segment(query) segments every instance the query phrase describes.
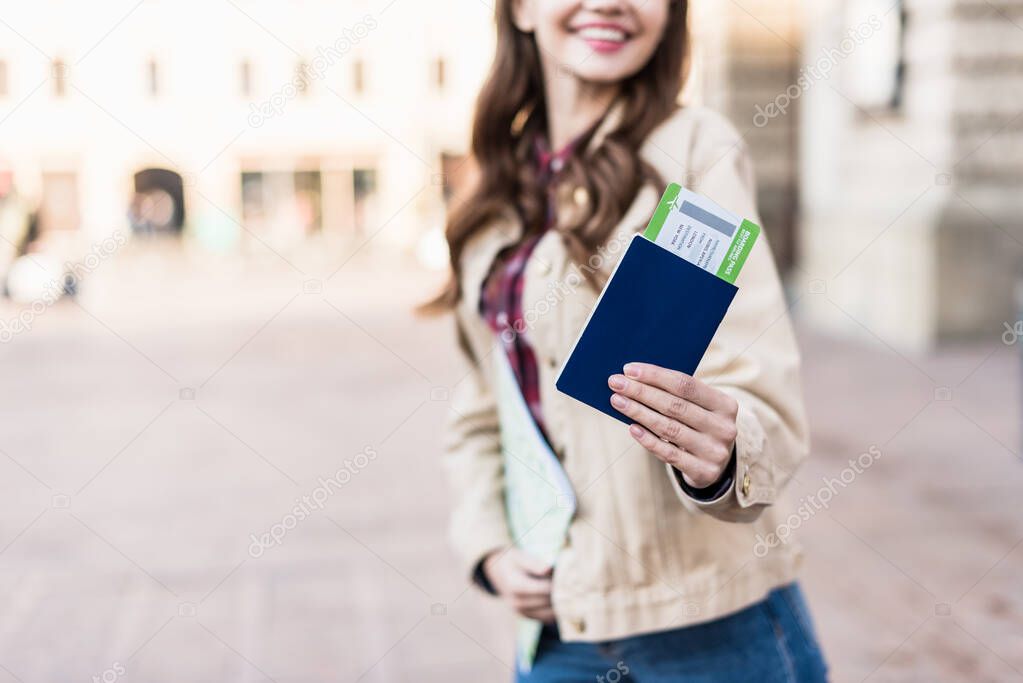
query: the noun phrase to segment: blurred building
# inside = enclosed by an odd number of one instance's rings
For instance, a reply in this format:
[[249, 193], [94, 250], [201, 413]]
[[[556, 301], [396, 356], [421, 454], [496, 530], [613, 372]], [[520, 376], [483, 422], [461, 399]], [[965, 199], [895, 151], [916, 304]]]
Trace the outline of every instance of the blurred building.
[[1021, 314], [1014, 294], [1023, 275], [1023, 199], [1016, 190], [1023, 180], [1023, 41], [1023, 3], [978, 0], [817, 0], [813, 2], [757, 0], [697, 0], [692, 6], [696, 69], [690, 95], [727, 114], [743, 135], [757, 163], [758, 203], [778, 261], [799, 300], [799, 312], [819, 327], [908, 349], [924, 349], [946, 340], [998, 335]]
[[441, 13], [425, 3], [319, 2], [184, 3], [145, 2], [130, 7], [58, 2], [27, 3], [4, 15], [0, 35], [0, 151], [24, 200], [38, 206], [42, 236], [76, 234], [90, 241], [130, 228], [140, 235], [181, 235], [213, 249], [288, 250], [298, 245], [365, 240], [386, 225], [379, 242], [413, 240], [424, 225], [440, 225], [443, 209], [443, 174], [457, 167], [466, 141], [471, 105], [491, 51], [491, 31], [459, 31], [458, 41], [450, 40], [451, 25], [488, 26], [490, 10], [481, 3], [456, 3]]
[[[430, 3], [308, 0], [297, 5], [258, 0], [207, 4], [148, 2], [128, 7], [52, 2], [21, 5], [0, 23], [0, 166], [10, 169], [22, 205], [38, 207], [37, 230], [44, 242], [95, 241], [120, 228], [141, 235], [178, 235], [206, 248], [255, 253], [311, 248], [331, 253], [345, 242], [413, 246], [443, 223], [444, 204], [465, 154], [474, 99], [493, 50], [492, 9], [482, 2], [454, 2], [439, 13]], [[1013, 317], [1012, 287], [1019, 274], [1022, 238], [1018, 216], [1023, 98], [1022, 2], [975, 0], [692, 0], [694, 70], [686, 97], [721, 110], [736, 124], [756, 158], [761, 214], [779, 262], [803, 299], [799, 312], [838, 332], [873, 335], [909, 349], [994, 329]]]
[[797, 234], [799, 191], [799, 135], [800, 117], [796, 106], [785, 115], [761, 120], [757, 115], [758, 108], [771, 101], [797, 79], [801, 61], [801, 47], [803, 38], [802, 9], [798, 0], [747, 0], [741, 4], [727, 0], [697, 0], [690, 3], [694, 68], [688, 96], [728, 116], [742, 135], [756, 163], [758, 205], [763, 223], [770, 230], [771, 246], [781, 269], [786, 272], [797, 260]]
[[[1018, 190], [1023, 176], [1023, 3], [1017, 1], [951, 0], [815, 0], [808, 7], [804, 64], [835, 62], [830, 77], [818, 80], [802, 96], [801, 194], [802, 202], [800, 277], [808, 290], [806, 309], [816, 323], [839, 331], [878, 337], [891, 345], [920, 349], [942, 340], [983, 335], [993, 341], [1018, 314], [1013, 302], [1014, 284], [1023, 273], [1023, 199]], [[865, 39], [843, 44], [852, 31]]]

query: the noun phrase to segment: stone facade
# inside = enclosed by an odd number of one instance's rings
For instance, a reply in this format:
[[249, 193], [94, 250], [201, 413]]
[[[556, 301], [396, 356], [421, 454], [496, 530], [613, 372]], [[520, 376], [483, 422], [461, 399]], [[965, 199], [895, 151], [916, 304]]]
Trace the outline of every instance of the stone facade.
[[796, 0], [758, 0], [735, 3], [730, 0], [714, 0], [691, 4], [695, 64], [691, 92], [709, 106], [728, 116], [743, 136], [756, 163], [759, 208], [763, 224], [781, 268], [786, 271], [797, 259], [797, 240], [799, 111], [795, 106], [787, 115], [774, 118], [758, 117], [757, 113], [796, 80], [800, 63], [800, 46], [802, 39], [801, 13]]
[[[1012, 294], [1023, 262], [1023, 199], [1017, 189], [1023, 175], [1023, 1], [907, 0], [903, 3], [834, 0], [807, 4], [805, 64], [839, 45], [848, 30], [880, 19], [880, 28], [840, 59], [832, 75], [804, 93], [801, 156], [802, 217], [800, 235], [803, 256], [796, 276], [807, 297], [802, 310], [816, 323], [836, 331], [872, 337], [896, 348], [923, 349], [947, 339], [982, 336], [996, 340], [1017, 314]], [[892, 96], [886, 103], [876, 92], [891, 86]]]
[[[64, 208], [57, 228], [87, 244], [126, 226], [136, 173], [162, 168], [180, 175], [184, 191], [185, 238], [211, 247], [269, 254], [310, 247], [336, 251], [349, 242], [360, 243], [384, 225], [388, 228], [375, 243], [409, 247], [426, 231], [443, 225], [443, 153], [464, 151], [472, 105], [494, 44], [488, 11], [481, 5], [460, 5], [440, 14], [427, 3], [312, 2], [295, 7], [263, 1], [245, 9], [232, 4], [143, 3], [126, 15], [124, 9], [49, 2], [22, 5], [0, 24], [0, 166], [13, 169], [15, 185], [28, 204]], [[299, 200], [301, 178], [314, 175], [320, 200], [312, 210]], [[473, 26], [453, 42], [448, 38], [452, 24]], [[357, 206], [360, 186], [372, 186], [364, 207]], [[308, 229], [310, 210], [317, 215], [316, 231]], [[244, 187], [250, 178], [259, 179], [254, 192]], [[249, 205], [262, 198], [258, 211], [246, 212]]]

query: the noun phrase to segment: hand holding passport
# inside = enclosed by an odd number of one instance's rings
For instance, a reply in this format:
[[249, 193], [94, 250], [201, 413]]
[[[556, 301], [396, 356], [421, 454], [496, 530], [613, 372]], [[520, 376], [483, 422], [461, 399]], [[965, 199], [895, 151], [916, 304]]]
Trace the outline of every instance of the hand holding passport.
[[[758, 225], [733, 215], [704, 197], [673, 184], [667, 188], [645, 232], [634, 236], [606, 285], [556, 379], [557, 390], [631, 426], [630, 434], [656, 455], [683, 470], [690, 485], [703, 486], [707, 477], [695, 475], [701, 467], [687, 467], [679, 460], [701, 455], [724, 470], [734, 438], [735, 402], [729, 396], [692, 378], [738, 289], [734, 283], [760, 232]], [[686, 419], [673, 413], [685, 405]]]

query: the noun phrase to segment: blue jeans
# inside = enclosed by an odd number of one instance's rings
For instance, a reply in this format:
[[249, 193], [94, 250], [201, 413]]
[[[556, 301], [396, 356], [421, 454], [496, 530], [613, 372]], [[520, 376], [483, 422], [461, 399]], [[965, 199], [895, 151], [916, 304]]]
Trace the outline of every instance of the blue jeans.
[[783, 683], [815, 683], [827, 681], [826, 667], [801, 590], [795, 583], [773, 590], [764, 600], [739, 612], [714, 621], [678, 629], [598, 643], [561, 642], [553, 625], [544, 628], [533, 669], [527, 674], [517, 673], [517, 683], [678, 683]]

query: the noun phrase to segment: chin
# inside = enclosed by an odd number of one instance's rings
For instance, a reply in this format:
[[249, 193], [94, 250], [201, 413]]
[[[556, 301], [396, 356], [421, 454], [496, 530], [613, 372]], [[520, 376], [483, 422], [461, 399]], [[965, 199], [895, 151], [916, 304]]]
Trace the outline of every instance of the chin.
[[593, 56], [580, 68], [575, 71], [575, 76], [579, 79], [586, 82], [605, 85], [621, 82], [632, 76], [639, 71], [640, 67], [631, 64], [621, 65], [603, 65]]
[[581, 82], [597, 85], [611, 85], [619, 83], [626, 79], [629, 74], [624, 74], [620, 76], [616, 74], [609, 74], [605, 73], [597, 74], [590, 74], [580, 73], [575, 75]]
[[641, 54], [640, 45], [631, 45], [612, 53], [604, 53], [591, 49], [572, 49], [564, 63], [572, 65], [571, 71], [579, 79], [590, 83], [609, 84], [619, 82], [636, 74], [644, 65], [650, 56]]

